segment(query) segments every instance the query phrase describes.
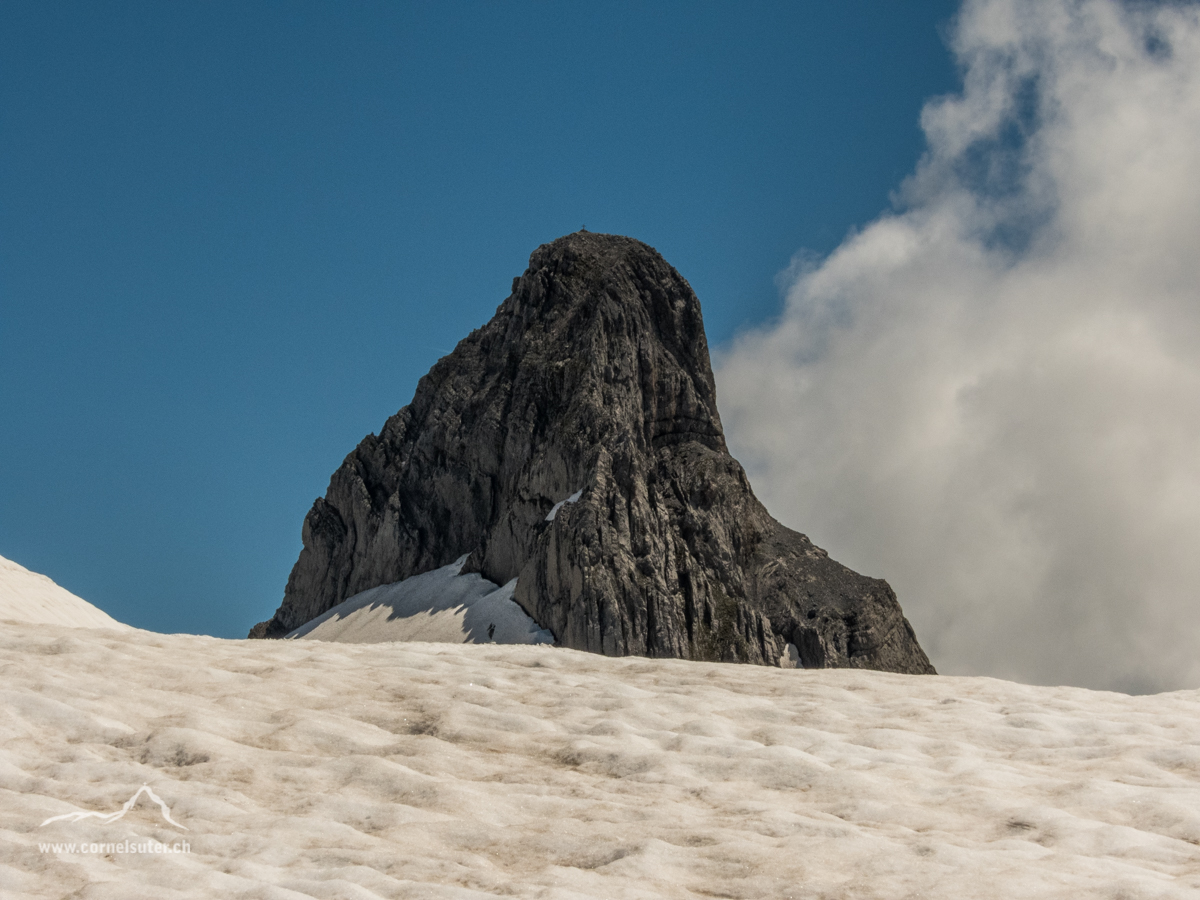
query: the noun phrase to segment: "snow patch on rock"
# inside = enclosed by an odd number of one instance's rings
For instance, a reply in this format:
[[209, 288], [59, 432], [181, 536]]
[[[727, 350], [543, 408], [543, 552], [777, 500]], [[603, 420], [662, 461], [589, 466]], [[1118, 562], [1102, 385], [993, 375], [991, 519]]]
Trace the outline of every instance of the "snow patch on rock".
[[556, 503], [552, 508], [545, 518], [545, 521], [553, 521], [559, 511], [565, 504], [577, 502], [582, 497], [583, 489], [580, 489], [565, 499]]
[[398, 582], [373, 588], [355, 595], [290, 633], [286, 637], [355, 643], [376, 643], [396, 641], [526, 644], [555, 642], [552, 633], [539, 627], [513, 599], [516, 578], [502, 587], [475, 573], [461, 574], [466, 555], [451, 564]]

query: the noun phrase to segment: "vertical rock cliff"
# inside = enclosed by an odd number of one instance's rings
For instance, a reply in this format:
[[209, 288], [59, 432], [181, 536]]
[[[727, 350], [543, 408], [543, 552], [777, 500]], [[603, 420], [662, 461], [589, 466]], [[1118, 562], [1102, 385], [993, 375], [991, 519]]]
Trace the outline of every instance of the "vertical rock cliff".
[[421, 380], [413, 400], [348, 456], [304, 521], [302, 549], [275, 617], [254, 627], [250, 637], [280, 637], [360, 591], [428, 571], [470, 554], [465, 568], [500, 584], [518, 577], [515, 600], [563, 646], [612, 655], [645, 655], [777, 664], [797, 657], [805, 667], [849, 666], [913, 673], [934, 672], [887, 582], [856, 574], [768, 515], [725, 445], [698, 299], [683, 278], [655, 250], [631, 238], [580, 232], [539, 247], [492, 320], [466, 338]]

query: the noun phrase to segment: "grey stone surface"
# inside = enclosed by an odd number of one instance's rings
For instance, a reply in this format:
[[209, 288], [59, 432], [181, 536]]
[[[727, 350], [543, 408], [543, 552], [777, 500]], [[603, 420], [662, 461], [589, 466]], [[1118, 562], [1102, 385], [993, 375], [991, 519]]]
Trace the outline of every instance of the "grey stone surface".
[[[420, 381], [412, 402], [349, 454], [304, 521], [302, 549], [275, 617], [254, 627], [250, 637], [280, 637], [357, 592], [426, 572], [470, 553], [466, 567], [501, 585], [519, 575], [516, 601], [564, 647], [610, 654], [787, 664], [789, 642], [805, 667], [859, 667], [911, 673], [934, 672], [887, 582], [856, 574], [771, 517], [755, 497], [742, 468], [726, 449], [699, 303], [687, 282], [654, 249], [627, 237], [579, 232], [538, 248], [491, 321], [465, 338]], [[556, 504], [580, 490], [579, 499], [546, 518]]]

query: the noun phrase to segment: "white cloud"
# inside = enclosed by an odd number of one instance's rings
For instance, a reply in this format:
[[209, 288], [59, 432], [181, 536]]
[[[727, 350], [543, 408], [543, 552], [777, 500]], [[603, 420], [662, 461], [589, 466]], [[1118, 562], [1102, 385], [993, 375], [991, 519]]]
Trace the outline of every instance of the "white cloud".
[[889, 579], [939, 671], [1138, 691], [1200, 686], [1200, 112], [1200, 16], [1195, 5], [1129, 6], [1103, 0], [967, 0], [957, 20], [951, 45], [964, 71], [963, 93], [929, 102], [921, 118], [929, 146], [921, 166], [900, 190], [898, 208], [849, 238], [828, 259], [789, 270], [785, 312], [773, 326], [742, 336], [717, 359], [721, 407], [732, 447], [772, 512], [854, 568]]

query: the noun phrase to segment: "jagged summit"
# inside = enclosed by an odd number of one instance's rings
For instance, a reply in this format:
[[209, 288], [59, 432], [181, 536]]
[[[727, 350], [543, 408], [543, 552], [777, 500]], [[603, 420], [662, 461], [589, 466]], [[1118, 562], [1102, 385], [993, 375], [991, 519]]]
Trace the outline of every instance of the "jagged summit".
[[439, 568], [468, 553], [465, 569], [501, 585], [517, 577], [514, 599], [564, 646], [615, 655], [635, 654], [784, 664], [797, 657], [804, 666], [856, 666], [907, 672], [933, 672], [886, 582], [857, 575], [769, 516], [725, 445], [699, 303], [686, 280], [651, 247], [627, 237], [579, 231], [538, 248], [491, 321], [467, 337], [419, 382], [413, 401], [349, 454], [304, 521], [302, 550], [276, 615], [253, 629], [251, 637], [280, 637], [361, 591]]

